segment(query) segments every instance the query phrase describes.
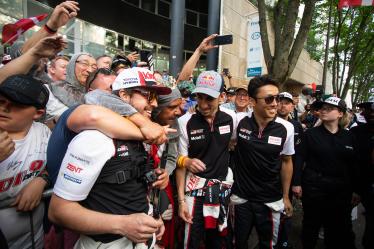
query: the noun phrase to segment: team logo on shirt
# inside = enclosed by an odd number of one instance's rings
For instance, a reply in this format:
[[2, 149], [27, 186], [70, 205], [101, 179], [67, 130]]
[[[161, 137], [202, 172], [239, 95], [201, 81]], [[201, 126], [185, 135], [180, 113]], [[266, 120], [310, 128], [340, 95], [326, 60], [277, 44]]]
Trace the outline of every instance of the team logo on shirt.
[[125, 145], [121, 145], [118, 149], [117, 147], [117, 152], [119, 157], [124, 157], [129, 156], [129, 150], [127, 146]]
[[250, 140], [250, 134], [253, 132], [249, 130], [244, 128], [240, 128], [239, 131], [239, 132], [238, 136], [243, 139], [248, 140]]
[[70, 163], [69, 162], [66, 168], [71, 171], [75, 173], [79, 173], [77, 174], [81, 173], [81, 172], [83, 169]]
[[192, 130], [190, 131], [190, 135], [202, 134], [204, 130], [205, 129], [195, 129], [197, 130]]
[[353, 147], [351, 146], [346, 145], [345, 148], [351, 150], [353, 150]]
[[[30, 163], [29, 169], [20, 172], [13, 176], [9, 177], [5, 179], [0, 179], [0, 193], [4, 192], [8, 190], [12, 187], [16, 187], [23, 183], [25, 181], [31, 178], [38, 176], [40, 172], [44, 170], [45, 162], [44, 160], [36, 160]], [[10, 165], [16, 165], [20, 166], [24, 163], [21, 161], [14, 161], [16, 162], [11, 162]]]
[[71, 176], [67, 174], [64, 173], [63, 176], [66, 180], [79, 184], [81, 184], [82, 180]]

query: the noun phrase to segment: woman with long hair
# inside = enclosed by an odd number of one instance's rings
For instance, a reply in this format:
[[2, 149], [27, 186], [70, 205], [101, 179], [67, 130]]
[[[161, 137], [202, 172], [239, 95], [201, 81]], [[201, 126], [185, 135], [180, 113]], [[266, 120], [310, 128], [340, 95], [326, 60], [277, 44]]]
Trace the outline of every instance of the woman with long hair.
[[320, 115], [321, 125], [307, 130], [304, 135], [301, 146], [301, 157], [305, 164], [304, 169], [295, 173], [295, 179], [299, 186], [298, 196], [302, 197], [304, 213], [302, 239], [304, 249], [314, 248], [318, 237], [319, 228], [324, 227], [326, 248], [355, 248], [354, 243], [354, 235], [352, 229], [351, 218], [352, 200], [357, 196], [354, 192], [357, 177], [355, 161], [354, 137], [349, 131], [344, 129], [342, 122], [346, 113], [346, 105], [344, 101], [336, 97], [331, 97], [322, 102], [315, 103], [314, 106], [319, 109]]

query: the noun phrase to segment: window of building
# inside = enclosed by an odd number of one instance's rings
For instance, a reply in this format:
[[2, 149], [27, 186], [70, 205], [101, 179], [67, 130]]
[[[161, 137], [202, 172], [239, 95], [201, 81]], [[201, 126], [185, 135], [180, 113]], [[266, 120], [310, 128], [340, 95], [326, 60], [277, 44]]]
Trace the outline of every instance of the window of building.
[[159, 0], [158, 5], [158, 15], [164, 16], [165, 17], [170, 18], [170, 3], [162, 1], [163, 0]]
[[155, 9], [156, 5], [155, 0], [142, 0], [141, 3], [141, 8], [145, 10], [150, 12], [155, 13]]
[[200, 13], [199, 18], [199, 27], [204, 28], [206, 29], [207, 27], [208, 19], [208, 15], [206, 14]]
[[198, 26], [197, 22], [198, 18], [198, 14], [195, 12], [191, 12], [193, 11], [186, 10], [186, 23], [191, 25]]
[[140, 5], [140, 1], [138, 0], [124, 0], [124, 1], [129, 3], [137, 7], [141, 6]]

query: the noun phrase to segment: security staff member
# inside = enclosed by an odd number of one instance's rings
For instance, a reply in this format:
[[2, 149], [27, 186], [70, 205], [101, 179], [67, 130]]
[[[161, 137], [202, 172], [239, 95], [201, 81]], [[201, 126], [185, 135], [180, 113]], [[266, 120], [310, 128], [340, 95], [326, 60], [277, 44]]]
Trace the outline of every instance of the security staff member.
[[[291, 118], [291, 114], [295, 108], [294, 97], [290, 93], [286, 92], [279, 93], [280, 101], [277, 108], [277, 116], [288, 121], [293, 125], [294, 129], [294, 141], [295, 153], [292, 157], [293, 166], [294, 170], [296, 167], [301, 168], [302, 166], [302, 162], [300, 162], [300, 157], [298, 157], [298, 153], [303, 133], [303, 129], [301, 123], [295, 119]], [[287, 217], [286, 215], [282, 214], [280, 223], [278, 239], [278, 249], [287, 248], [293, 248], [289, 243], [288, 238], [288, 234], [290, 233], [292, 225], [292, 221], [291, 217]], [[296, 198], [298, 193], [299, 188], [293, 187], [289, 197], [292, 201], [292, 191], [296, 191]]]
[[358, 157], [358, 164], [360, 168], [359, 174], [360, 184], [360, 194], [362, 203], [365, 209], [365, 229], [363, 239], [363, 245], [365, 249], [372, 248], [374, 244], [374, 170], [374, 95], [369, 100], [358, 105], [358, 107], [363, 108], [362, 114], [366, 120], [366, 124], [359, 125], [351, 129], [351, 132], [355, 135], [357, 146], [356, 146]]
[[354, 136], [348, 131], [339, 125], [339, 121], [343, 119], [346, 111], [346, 105], [344, 101], [336, 97], [330, 97], [323, 102], [318, 102], [314, 104], [316, 108], [320, 110], [320, 118], [322, 122], [320, 126], [309, 129], [305, 133], [301, 144], [300, 155], [305, 165], [303, 172], [296, 172], [295, 176], [297, 185], [301, 182], [301, 190], [304, 213], [303, 222], [302, 241], [304, 249], [311, 249], [315, 247], [320, 227], [324, 226], [324, 239], [326, 248], [355, 248], [354, 243], [354, 236], [352, 231], [351, 216], [353, 189], [356, 185], [356, 167], [354, 145]]
[[235, 216], [234, 231], [236, 248], [248, 248], [248, 238], [254, 225], [259, 237], [260, 248], [272, 248], [276, 245], [280, 217], [280, 213], [284, 210], [288, 216], [292, 216], [292, 207], [289, 197], [289, 191], [292, 174], [292, 156], [294, 152], [294, 130], [292, 124], [276, 116], [279, 99], [278, 83], [268, 77], [262, 76], [251, 79], [248, 86], [248, 92], [253, 104], [253, 113], [251, 117], [247, 116], [240, 121], [237, 128], [237, 143], [234, 154], [235, 178], [231, 200], [235, 207]]
[[236, 123], [236, 115], [233, 111], [223, 108], [219, 108], [219, 98], [223, 91], [223, 79], [216, 71], [205, 71], [198, 76], [194, 92], [197, 96], [197, 109], [195, 114], [187, 113], [178, 120], [178, 124], [180, 133], [179, 148], [180, 157], [178, 163], [182, 168], [177, 169], [177, 180], [179, 211], [179, 215], [186, 223], [185, 229], [184, 248], [198, 248], [205, 234], [205, 248], [221, 248], [225, 247], [224, 237], [226, 233], [227, 219], [227, 209], [230, 191], [233, 179], [232, 173], [229, 167], [229, 156], [228, 145], [235, 131]]

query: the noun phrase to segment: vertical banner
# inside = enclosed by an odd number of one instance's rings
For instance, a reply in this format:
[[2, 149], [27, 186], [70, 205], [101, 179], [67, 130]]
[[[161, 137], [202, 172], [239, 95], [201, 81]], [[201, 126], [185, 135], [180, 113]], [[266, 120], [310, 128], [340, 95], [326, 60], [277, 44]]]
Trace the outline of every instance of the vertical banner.
[[248, 40], [247, 53], [247, 77], [252, 77], [257, 76], [262, 74], [262, 57], [263, 53], [262, 48], [261, 38], [259, 22], [259, 17], [258, 13], [256, 13], [251, 16], [248, 21], [248, 37], [247, 42]]

